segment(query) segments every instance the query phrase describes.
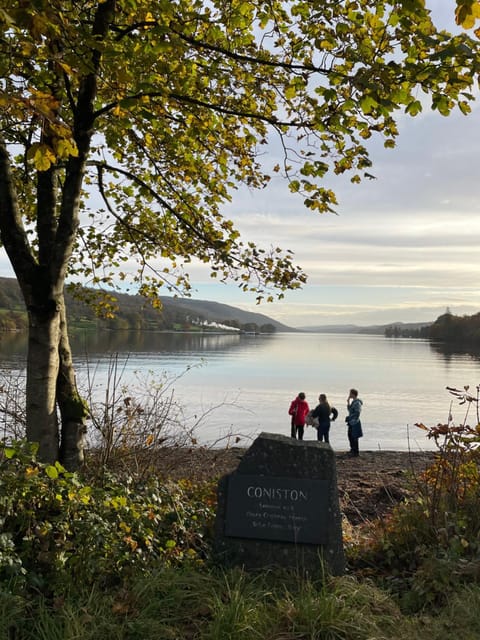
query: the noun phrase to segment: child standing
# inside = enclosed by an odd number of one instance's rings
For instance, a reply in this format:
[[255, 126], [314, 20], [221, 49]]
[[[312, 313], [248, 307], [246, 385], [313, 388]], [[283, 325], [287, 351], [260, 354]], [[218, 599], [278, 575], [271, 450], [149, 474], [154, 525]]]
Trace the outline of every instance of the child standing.
[[300, 392], [296, 398], [292, 401], [288, 412], [291, 417], [291, 437], [303, 440], [305, 421], [307, 415], [309, 411], [309, 406], [306, 400], [305, 392]]

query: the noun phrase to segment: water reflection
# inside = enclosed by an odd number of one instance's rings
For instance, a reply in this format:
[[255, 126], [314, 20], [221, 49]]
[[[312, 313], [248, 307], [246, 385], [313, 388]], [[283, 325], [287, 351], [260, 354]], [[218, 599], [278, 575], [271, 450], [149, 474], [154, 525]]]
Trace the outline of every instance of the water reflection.
[[[211, 352], [237, 348], [244, 345], [253, 337], [236, 334], [167, 333], [145, 332], [118, 332], [108, 332], [73, 334], [71, 338], [72, 351], [76, 354], [87, 352], [134, 353], [147, 352], [151, 353], [192, 352]], [[260, 341], [264, 340], [266, 336], [256, 336], [252, 339]]]
[[480, 347], [468, 347], [458, 344], [435, 342], [430, 342], [430, 348], [432, 352], [442, 357], [446, 364], [450, 364], [454, 361], [458, 361], [459, 358], [477, 361], [480, 361]]
[[16, 364], [25, 360], [27, 351], [27, 336], [25, 333], [17, 332], [0, 332], [0, 363], [7, 368], [11, 368], [14, 363]]
[[[174, 378], [175, 397], [191, 417], [208, 413], [208, 421], [202, 427], [201, 439], [216, 441], [225, 430], [252, 435], [262, 431], [288, 434], [289, 430], [287, 409], [291, 400], [299, 390], [306, 392], [308, 402], [314, 404], [320, 392], [325, 393], [341, 413], [332, 430], [332, 447], [341, 449], [347, 446], [344, 418], [346, 395], [349, 388], [358, 387], [364, 406], [365, 433], [363, 448], [405, 450], [411, 446], [427, 448], [434, 445], [425, 441], [425, 433], [414, 426], [417, 421], [432, 426], [446, 421], [451, 409], [451, 398], [445, 387], [461, 387], [466, 384], [475, 385], [480, 379], [480, 354], [473, 355], [424, 340], [402, 339], [389, 340], [379, 335], [282, 333], [265, 336], [213, 334], [159, 333], [113, 331], [109, 332], [80, 332], [72, 335], [72, 345], [79, 381], [94, 371], [96, 388], [105, 388], [113, 355], [120, 358], [124, 385], [130, 385], [137, 372], [159, 376], [164, 372]], [[1, 365], [10, 371], [24, 367], [27, 337], [20, 334], [0, 335]], [[453, 406], [453, 412], [461, 417], [463, 409]], [[210, 407], [221, 407], [220, 411], [210, 411]], [[309, 432], [308, 439], [313, 439], [315, 434]]]
[[[174, 353], [188, 352], [193, 353], [222, 351], [243, 348], [250, 343], [260, 345], [272, 339], [272, 335], [259, 335], [198, 333], [127, 331], [72, 331], [70, 338], [72, 351], [75, 356], [116, 354], [137, 353]], [[0, 335], [0, 349], [1, 357], [6, 360], [13, 358], [17, 360], [25, 357], [27, 350], [27, 335], [23, 333], [6, 332]]]

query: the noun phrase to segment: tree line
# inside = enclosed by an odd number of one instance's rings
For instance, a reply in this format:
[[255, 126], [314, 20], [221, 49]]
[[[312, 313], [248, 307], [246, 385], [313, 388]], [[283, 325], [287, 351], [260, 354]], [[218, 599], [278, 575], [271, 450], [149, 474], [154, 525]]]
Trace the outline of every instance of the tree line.
[[[84, 294], [79, 297], [67, 292], [65, 298], [67, 311], [70, 319], [70, 327], [73, 331], [78, 329], [87, 330], [184, 331], [210, 332], [229, 331], [248, 333], [275, 333], [276, 327], [270, 323], [243, 322], [239, 319], [217, 317], [215, 321], [210, 321], [200, 312], [177, 305], [173, 299], [164, 303], [161, 309], [156, 308], [146, 299], [141, 296], [115, 293], [115, 298], [111, 297], [107, 308], [104, 303], [92, 304], [91, 298], [94, 293], [85, 288]], [[25, 305], [18, 285], [15, 279], [0, 278], [0, 331], [28, 331], [28, 320]]]
[[448, 308], [447, 311], [436, 319], [432, 324], [417, 328], [403, 328], [398, 325], [391, 325], [385, 329], [385, 337], [400, 337], [423, 338], [429, 339], [433, 341], [437, 341], [464, 346], [476, 347], [480, 346], [480, 312], [470, 316], [466, 315], [463, 316], [453, 315]]

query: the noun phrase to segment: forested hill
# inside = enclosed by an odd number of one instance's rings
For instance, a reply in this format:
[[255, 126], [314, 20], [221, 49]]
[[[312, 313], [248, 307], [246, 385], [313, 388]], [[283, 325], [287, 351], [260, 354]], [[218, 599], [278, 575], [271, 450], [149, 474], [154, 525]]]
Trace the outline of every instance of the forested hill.
[[448, 309], [447, 312], [438, 317], [433, 323], [415, 328], [414, 326], [407, 327], [397, 324], [386, 327], [385, 332], [385, 337], [402, 337], [425, 338], [429, 339], [433, 341], [475, 350], [476, 352], [480, 347], [480, 313], [469, 316], [459, 316], [452, 314]]
[[[249, 332], [270, 332], [281, 331], [290, 332], [295, 330], [263, 314], [244, 311], [235, 307], [215, 302], [203, 301], [186, 298], [161, 297], [163, 308], [159, 310], [155, 309], [142, 297], [114, 292], [109, 292], [115, 299], [118, 306], [113, 318], [99, 318], [91, 307], [85, 302], [66, 294], [66, 301], [70, 327], [118, 329], [153, 330], [216, 330], [228, 327]], [[25, 330], [27, 325], [26, 311], [17, 281], [13, 278], [0, 278], [0, 330]]]
[[469, 316], [457, 316], [448, 311], [439, 317], [430, 327], [428, 336], [430, 339], [444, 342], [452, 344], [480, 348], [480, 313]]

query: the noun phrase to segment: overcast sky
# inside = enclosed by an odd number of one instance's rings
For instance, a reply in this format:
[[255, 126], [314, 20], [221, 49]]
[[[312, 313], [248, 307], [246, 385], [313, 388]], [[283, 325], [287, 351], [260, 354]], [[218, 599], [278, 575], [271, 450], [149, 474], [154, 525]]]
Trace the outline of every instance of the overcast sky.
[[[236, 220], [245, 237], [265, 246], [272, 244], [293, 250], [297, 264], [301, 265], [309, 276], [307, 285], [301, 291], [287, 292], [283, 301], [257, 307], [236, 288], [207, 283], [199, 285], [195, 297], [216, 300], [251, 310], [257, 310], [291, 326], [353, 323], [363, 325], [398, 321], [413, 322], [434, 320], [448, 308], [455, 314], [471, 314], [480, 311], [480, 233], [479, 164], [480, 137], [478, 119], [480, 106], [475, 105], [473, 113], [466, 117], [456, 110], [448, 119], [428, 110], [415, 118], [401, 116], [399, 122], [400, 135], [395, 150], [385, 150], [381, 141], [370, 146], [376, 180], [352, 186], [347, 176], [332, 183], [339, 201], [337, 215], [327, 214], [319, 215], [305, 211], [299, 198], [288, 195], [280, 179], [273, 180], [267, 191], [251, 194], [244, 191], [236, 194], [229, 214]], [[454, 30], [455, 0], [428, 0], [439, 26]]]
[[[402, 121], [397, 149], [385, 150], [379, 146], [373, 152], [375, 180], [352, 186], [347, 179], [339, 180], [335, 189], [339, 200], [338, 215], [310, 213], [302, 210], [302, 204], [294, 196], [288, 197], [280, 185], [271, 187], [268, 192], [252, 195], [241, 194], [231, 208], [249, 215], [238, 217], [244, 235], [266, 245], [272, 242], [293, 250], [297, 261], [309, 275], [308, 283], [301, 292], [287, 293], [284, 301], [263, 307], [264, 311], [276, 319], [292, 326], [332, 323], [370, 324], [379, 322], [435, 320], [449, 306], [453, 313], [470, 314], [480, 311], [479, 278], [480, 209], [478, 167], [480, 140], [477, 110], [467, 118], [458, 113], [446, 118], [429, 112], [419, 118]], [[215, 299], [249, 308], [230, 288], [221, 294], [218, 285], [214, 289], [201, 287], [200, 292], [208, 297], [216, 291]]]
[[[253, 240], [260, 246], [280, 246], [295, 252], [295, 260], [308, 275], [308, 282], [302, 291], [286, 292], [284, 301], [255, 306], [255, 295], [246, 295], [234, 285], [224, 286], [203, 276], [201, 270], [189, 269], [194, 279], [194, 298], [212, 300], [263, 313], [292, 327], [353, 323], [361, 325], [399, 321], [411, 322], [435, 320], [448, 307], [455, 314], [471, 314], [480, 311], [480, 207], [478, 174], [480, 142], [478, 119], [480, 106], [475, 106], [473, 113], [466, 117], [456, 111], [448, 119], [427, 110], [417, 118], [401, 117], [399, 123], [400, 133], [395, 150], [384, 150], [381, 141], [369, 146], [374, 165], [371, 171], [377, 179], [352, 186], [348, 177], [331, 182], [339, 202], [336, 214], [315, 214], [304, 210], [301, 197], [290, 195], [286, 185], [279, 177], [272, 180], [267, 190], [260, 192], [238, 191], [225, 214], [235, 221], [245, 240]], [[455, 0], [431, 0], [429, 4], [445, 25], [452, 29]], [[5, 258], [0, 255], [0, 276], [14, 276]]]

